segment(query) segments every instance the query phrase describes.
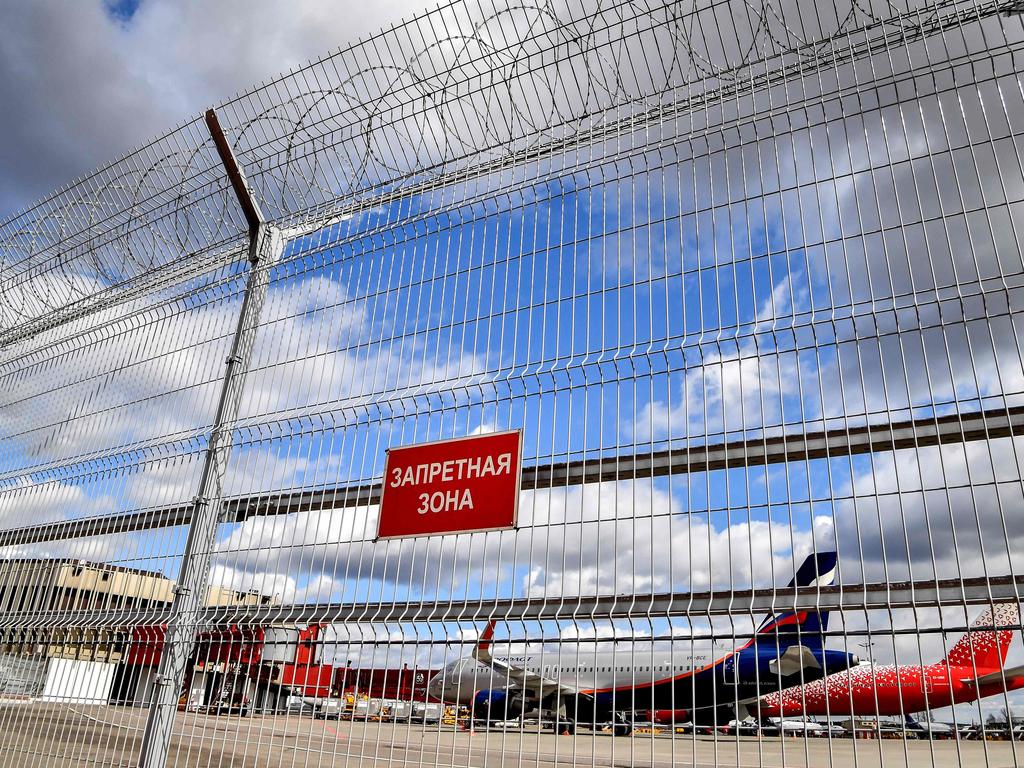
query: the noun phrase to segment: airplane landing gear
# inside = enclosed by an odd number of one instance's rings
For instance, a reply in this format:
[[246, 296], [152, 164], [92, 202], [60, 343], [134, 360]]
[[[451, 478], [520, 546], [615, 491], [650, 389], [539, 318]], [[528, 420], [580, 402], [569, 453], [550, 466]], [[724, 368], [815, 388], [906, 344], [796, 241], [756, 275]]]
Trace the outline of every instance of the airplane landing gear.
[[614, 736], [630, 736], [634, 730], [632, 724], [628, 721], [623, 713], [617, 713], [615, 716], [615, 720], [612, 730]]
[[575, 721], [576, 709], [573, 701], [563, 700], [556, 709], [553, 730], [556, 735], [575, 735], [576, 731], [576, 723]]

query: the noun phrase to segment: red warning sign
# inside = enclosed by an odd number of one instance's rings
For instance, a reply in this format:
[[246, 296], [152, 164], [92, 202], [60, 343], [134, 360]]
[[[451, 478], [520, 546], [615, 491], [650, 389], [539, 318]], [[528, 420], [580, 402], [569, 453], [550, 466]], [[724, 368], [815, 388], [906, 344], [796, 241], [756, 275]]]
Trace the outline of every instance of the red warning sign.
[[521, 472], [521, 430], [516, 430], [390, 449], [387, 456], [379, 516], [378, 538], [387, 538], [513, 528], [516, 522]]

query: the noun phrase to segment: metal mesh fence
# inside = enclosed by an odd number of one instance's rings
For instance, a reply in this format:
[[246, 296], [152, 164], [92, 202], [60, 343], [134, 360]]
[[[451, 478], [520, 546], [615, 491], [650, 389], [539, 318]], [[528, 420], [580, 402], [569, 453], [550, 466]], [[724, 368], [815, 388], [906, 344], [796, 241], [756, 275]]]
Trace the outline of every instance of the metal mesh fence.
[[[499, 7], [466, 0], [439, 7], [216, 107], [230, 151], [216, 145], [216, 121], [193, 120], [0, 226], [0, 765], [858, 765], [1016, 765], [1024, 668], [1019, 610], [1023, 548], [1024, 314], [1024, 91], [1019, 73], [1024, 36], [1020, 2], [530, 2]], [[522, 481], [515, 529], [386, 540], [376, 536], [386, 450], [402, 445], [522, 429]]]

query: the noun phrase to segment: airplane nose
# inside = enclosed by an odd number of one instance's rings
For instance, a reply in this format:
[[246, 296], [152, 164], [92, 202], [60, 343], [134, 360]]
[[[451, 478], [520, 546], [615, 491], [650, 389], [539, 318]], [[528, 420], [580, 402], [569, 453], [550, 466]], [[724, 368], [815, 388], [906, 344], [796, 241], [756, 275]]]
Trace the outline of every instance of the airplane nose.
[[428, 697], [439, 701], [443, 699], [443, 674], [439, 674], [434, 676], [428, 681], [427, 688]]

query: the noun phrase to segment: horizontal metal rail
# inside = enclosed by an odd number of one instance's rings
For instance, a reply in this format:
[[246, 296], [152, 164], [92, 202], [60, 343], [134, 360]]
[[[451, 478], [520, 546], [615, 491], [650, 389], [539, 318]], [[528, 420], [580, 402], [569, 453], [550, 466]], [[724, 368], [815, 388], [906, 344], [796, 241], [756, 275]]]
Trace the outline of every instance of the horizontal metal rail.
[[[898, 422], [741, 440], [714, 444], [539, 465], [523, 468], [521, 489], [526, 490], [638, 479], [738, 467], [838, 457], [910, 448], [967, 442], [1024, 434], [1024, 407], [1017, 406], [964, 414], [956, 414]], [[191, 521], [194, 504], [185, 503], [173, 506], [106, 516], [68, 520], [0, 531], [0, 546], [13, 546], [186, 525]], [[378, 504], [382, 487], [379, 482], [313, 490], [281, 492], [225, 499], [222, 521], [240, 522], [250, 518]]]
[[[928, 580], [817, 587], [795, 587], [677, 593], [622, 595], [492, 598], [398, 602], [361, 602], [278, 605], [236, 605], [208, 607], [201, 614], [198, 626], [336, 623], [479, 622], [495, 619], [510, 621], [633, 619], [692, 617], [700, 618], [753, 615], [782, 611], [821, 610], [879, 610], [979, 605], [1020, 601], [1024, 588], [1024, 575], [981, 578]], [[67, 628], [98, 630], [162, 624], [170, 611], [152, 607], [144, 609], [125, 610], [46, 612], [13, 612], [0, 615], [0, 632], [21, 631], [28, 632]]]

